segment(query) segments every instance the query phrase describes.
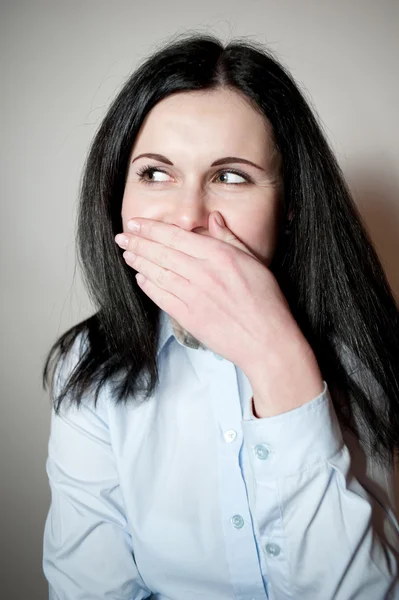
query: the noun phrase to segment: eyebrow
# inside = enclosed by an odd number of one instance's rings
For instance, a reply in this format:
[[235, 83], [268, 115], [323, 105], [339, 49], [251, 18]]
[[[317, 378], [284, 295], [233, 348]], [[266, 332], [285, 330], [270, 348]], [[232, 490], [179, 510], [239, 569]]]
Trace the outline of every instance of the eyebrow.
[[[260, 170], [265, 171], [263, 168], [249, 160], [242, 158], [229, 156], [231, 157], [224, 157], [217, 160], [212, 163], [211, 167], [225, 164], [230, 163], [240, 163], [247, 164], [251, 165]], [[133, 163], [140, 158], [145, 157], [151, 158], [172, 166], [174, 165], [169, 159], [164, 156], [160, 154], [154, 153], [143, 153], [134, 158], [131, 162]]]

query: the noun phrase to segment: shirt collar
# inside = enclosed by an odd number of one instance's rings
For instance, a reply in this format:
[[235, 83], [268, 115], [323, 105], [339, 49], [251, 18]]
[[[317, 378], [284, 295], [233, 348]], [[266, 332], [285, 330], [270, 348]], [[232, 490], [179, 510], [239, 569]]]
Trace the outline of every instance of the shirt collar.
[[173, 320], [167, 312], [159, 308], [159, 334], [157, 352], [157, 357], [170, 338], [173, 337], [180, 345], [191, 348], [196, 349], [200, 348], [206, 350], [207, 348], [202, 343], [191, 336], [188, 335], [174, 319]]
[[158, 341], [157, 356], [159, 355], [166, 343], [170, 337], [174, 336], [174, 333], [171, 321], [170, 321], [168, 313], [161, 309], [159, 309], [159, 336]]

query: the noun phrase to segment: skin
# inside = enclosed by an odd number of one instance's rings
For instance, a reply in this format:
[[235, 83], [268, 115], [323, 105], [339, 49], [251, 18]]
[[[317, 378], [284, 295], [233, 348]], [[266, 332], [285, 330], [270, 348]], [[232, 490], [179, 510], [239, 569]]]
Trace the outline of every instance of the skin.
[[[142, 217], [176, 225], [182, 229], [210, 236], [209, 215], [216, 210], [221, 213], [227, 226], [255, 256], [267, 266], [271, 263], [276, 247], [283, 214], [283, 187], [281, 177], [281, 157], [274, 147], [271, 124], [249, 104], [244, 97], [232, 90], [219, 89], [208, 91], [183, 92], [169, 96], [155, 105], [144, 120], [131, 151], [122, 204], [123, 231], [127, 231], [127, 221], [134, 217]], [[171, 317], [176, 333], [180, 339], [193, 346], [202, 344]], [[144, 180], [157, 182], [149, 185], [141, 181], [137, 171], [147, 165], [164, 169], [168, 174], [157, 171], [144, 175]], [[251, 161], [261, 168], [231, 160], [225, 164], [211, 167], [212, 162], [225, 157], [237, 157]], [[153, 158], [137, 157], [144, 153], [157, 153], [169, 159], [173, 166]], [[229, 167], [238, 169], [252, 181], [247, 184], [242, 176], [228, 171]]]

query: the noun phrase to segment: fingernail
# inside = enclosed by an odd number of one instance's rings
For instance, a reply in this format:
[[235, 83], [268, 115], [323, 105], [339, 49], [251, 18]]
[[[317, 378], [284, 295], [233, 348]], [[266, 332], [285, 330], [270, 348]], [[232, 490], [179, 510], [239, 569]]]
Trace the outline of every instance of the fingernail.
[[115, 237], [115, 242], [122, 248], [127, 248], [129, 241], [129, 240], [125, 235], [121, 234], [117, 234]]
[[216, 211], [215, 218], [215, 219], [220, 227], [222, 227], [224, 226], [223, 219], [218, 211], [217, 213]]

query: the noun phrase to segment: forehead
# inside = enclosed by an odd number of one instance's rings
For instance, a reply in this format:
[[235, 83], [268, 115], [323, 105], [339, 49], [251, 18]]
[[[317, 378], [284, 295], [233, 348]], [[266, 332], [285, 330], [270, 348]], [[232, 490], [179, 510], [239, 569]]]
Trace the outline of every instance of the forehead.
[[[147, 115], [136, 138], [134, 147], [142, 149], [149, 143], [167, 145], [172, 149], [176, 145], [194, 144], [198, 151], [202, 149], [209, 151], [210, 142], [213, 149], [222, 151], [225, 146], [234, 147], [238, 151], [270, 150], [272, 143], [272, 128], [266, 117], [252, 107], [248, 99], [233, 90], [224, 88], [220, 89], [181, 92], [170, 95], [156, 104]], [[149, 151], [149, 147], [142, 151]]]

